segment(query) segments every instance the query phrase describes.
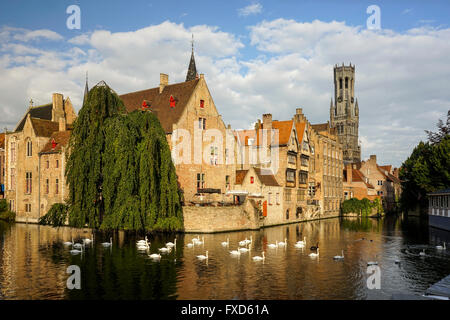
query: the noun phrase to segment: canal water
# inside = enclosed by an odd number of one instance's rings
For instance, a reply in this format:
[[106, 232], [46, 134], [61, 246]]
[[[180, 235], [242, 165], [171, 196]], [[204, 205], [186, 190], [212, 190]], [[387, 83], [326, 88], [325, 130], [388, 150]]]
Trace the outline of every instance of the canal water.
[[[58, 229], [45, 226], [0, 223], [0, 299], [390, 299], [393, 293], [422, 294], [431, 285], [450, 274], [450, 249], [438, 250], [434, 247], [444, 241], [450, 242], [450, 233], [429, 228], [426, 222], [415, 218], [389, 217], [381, 219], [361, 218], [338, 218], [267, 228], [263, 230], [200, 235], [186, 234], [148, 236], [151, 244], [149, 252], [139, 252], [136, 248], [136, 241], [144, 237], [124, 232], [91, 234], [91, 230], [81, 230], [64, 227]], [[380, 289], [369, 289], [367, 285], [367, 265], [368, 261], [377, 261], [380, 272]], [[67, 267], [75, 264], [81, 269], [81, 289], [67, 289]], [[94, 238], [94, 242], [86, 247], [82, 254], [72, 255], [69, 248], [62, 243], [73, 239], [77, 243], [83, 238]], [[147, 254], [157, 252], [166, 242], [173, 241], [177, 236], [176, 249], [162, 255], [161, 260], [151, 260]], [[238, 241], [252, 238], [249, 252], [234, 257], [229, 251], [238, 249]], [[288, 246], [272, 249], [269, 244], [286, 240]], [[319, 245], [319, 257], [310, 257], [310, 247]], [[295, 243], [306, 237], [306, 248], [295, 248]], [[187, 247], [197, 235], [204, 244]], [[256, 255], [260, 256], [265, 252], [265, 260], [257, 262], [251, 258]], [[343, 249], [344, 260], [336, 261], [332, 257], [340, 254]], [[112, 236], [112, 246], [106, 249], [101, 243], [109, 241]], [[197, 255], [205, 255], [208, 250], [208, 260], [198, 260]], [[229, 247], [221, 246], [229, 238]], [[426, 257], [418, 255], [424, 248]]]

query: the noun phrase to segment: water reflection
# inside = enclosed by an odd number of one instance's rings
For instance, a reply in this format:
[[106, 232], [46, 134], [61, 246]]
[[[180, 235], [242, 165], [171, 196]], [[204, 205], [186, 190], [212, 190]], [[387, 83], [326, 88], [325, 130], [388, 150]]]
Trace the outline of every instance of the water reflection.
[[[124, 232], [94, 234], [94, 243], [87, 245], [82, 255], [71, 255], [62, 242], [73, 239], [78, 243], [83, 238], [91, 238], [91, 231], [66, 228], [52, 228], [33, 225], [0, 223], [0, 299], [388, 299], [396, 292], [421, 294], [432, 284], [450, 273], [450, 251], [438, 251], [433, 246], [449, 240], [449, 233], [428, 228], [425, 222], [412, 218], [394, 218], [381, 219], [355, 218], [331, 219], [270, 228], [254, 231], [212, 234], [203, 235], [204, 244], [187, 247], [197, 235], [188, 234], [148, 236], [151, 244], [148, 252], [137, 251], [135, 242], [144, 237]], [[378, 261], [381, 272], [381, 290], [367, 290], [367, 261]], [[81, 269], [81, 290], [67, 290], [66, 285], [68, 265], [78, 265]], [[178, 245], [169, 253], [163, 254], [160, 260], [149, 259], [149, 254], [155, 253], [169, 241], [173, 242], [176, 235]], [[253, 239], [248, 251], [234, 257], [230, 252], [239, 248], [238, 242], [247, 239]], [[309, 258], [310, 246], [317, 244], [320, 249], [320, 256]], [[270, 248], [269, 244], [286, 240], [286, 247]], [[307, 242], [305, 248], [296, 248], [294, 244], [305, 237]], [[109, 248], [102, 247], [101, 242], [108, 241], [112, 235], [114, 244]], [[333, 261], [333, 256], [340, 255], [343, 249], [345, 257], [342, 261]], [[252, 256], [260, 256], [265, 253], [265, 261], [253, 261]], [[428, 255], [424, 259], [417, 255], [425, 247]], [[208, 260], [198, 260], [197, 255], [205, 255], [208, 250]], [[221, 245], [229, 238], [229, 246]]]

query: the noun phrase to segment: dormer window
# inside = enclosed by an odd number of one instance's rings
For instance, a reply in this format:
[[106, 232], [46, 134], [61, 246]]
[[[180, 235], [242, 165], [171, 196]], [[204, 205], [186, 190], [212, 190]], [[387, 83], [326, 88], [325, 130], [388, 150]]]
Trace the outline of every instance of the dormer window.
[[200, 108], [204, 108], [204, 100], [200, 100]]
[[169, 103], [170, 101], [170, 106], [171, 108], [175, 107], [176, 103], [176, 101], [173, 96], [170, 96]]
[[56, 141], [53, 139], [52, 140], [52, 149], [55, 149], [57, 145]]

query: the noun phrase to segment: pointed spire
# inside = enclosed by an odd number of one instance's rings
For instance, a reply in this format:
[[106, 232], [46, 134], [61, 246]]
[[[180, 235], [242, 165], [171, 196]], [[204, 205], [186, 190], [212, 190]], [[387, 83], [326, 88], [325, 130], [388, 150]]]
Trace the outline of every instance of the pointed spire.
[[88, 73], [86, 70], [86, 77], [85, 88], [83, 101], [83, 105], [87, 98], [89, 90], [88, 85]]
[[198, 74], [196, 68], [194, 56], [194, 44], [193, 33], [192, 36], [192, 40], [191, 44], [192, 48], [191, 56], [189, 66], [187, 73], [186, 80], [184, 81], [189, 81], [194, 80], [198, 78]]

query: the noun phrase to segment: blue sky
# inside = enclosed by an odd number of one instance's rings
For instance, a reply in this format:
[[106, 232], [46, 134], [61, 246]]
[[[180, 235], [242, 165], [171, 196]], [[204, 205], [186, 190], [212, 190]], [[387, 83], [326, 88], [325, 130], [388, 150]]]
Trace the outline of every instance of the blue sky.
[[[194, 32], [197, 69], [204, 74], [215, 102], [225, 122], [236, 128], [247, 128], [264, 113], [271, 112], [276, 120], [289, 119], [298, 107], [302, 107], [311, 123], [327, 122], [329, 115], [329, 102], [333, 94], [333, 64], [356, 63], [355, 88], [360, 110], [360, 135], [363, 158], [376, 153], [381, 162], [400, 166], [418, 142], [426, 138], [423, 129], [434, 129], [438, 119], [443, 118], [450, 107], [450, 48], [450, 1], [367, 1], [347, 0], [297, 1], [291, 0], [257, 1], [102, 1], [28, 1], [16, 0], [0, 2], [0, 95], [0, 126], [12, 129], [26, 110], [30, 97], [38, 104], [49, 102], [52, 92], [60, 92], [70, 97], [78, 111], [82, 97], [84, 74], [88, 70], [91, 85], [105, 79], [119, 94], [158, 86], [160, 72], [169, 73], [169, 82], [184, 81], [190, 54], [190, 37]], [[81, 30], [69, 30], [66, 26], [66, 8], [73, 3], [81, 7]], [[371, 31], [366, 29], [367, 7], [375, 4], [381, 8], [381, 30]]]

